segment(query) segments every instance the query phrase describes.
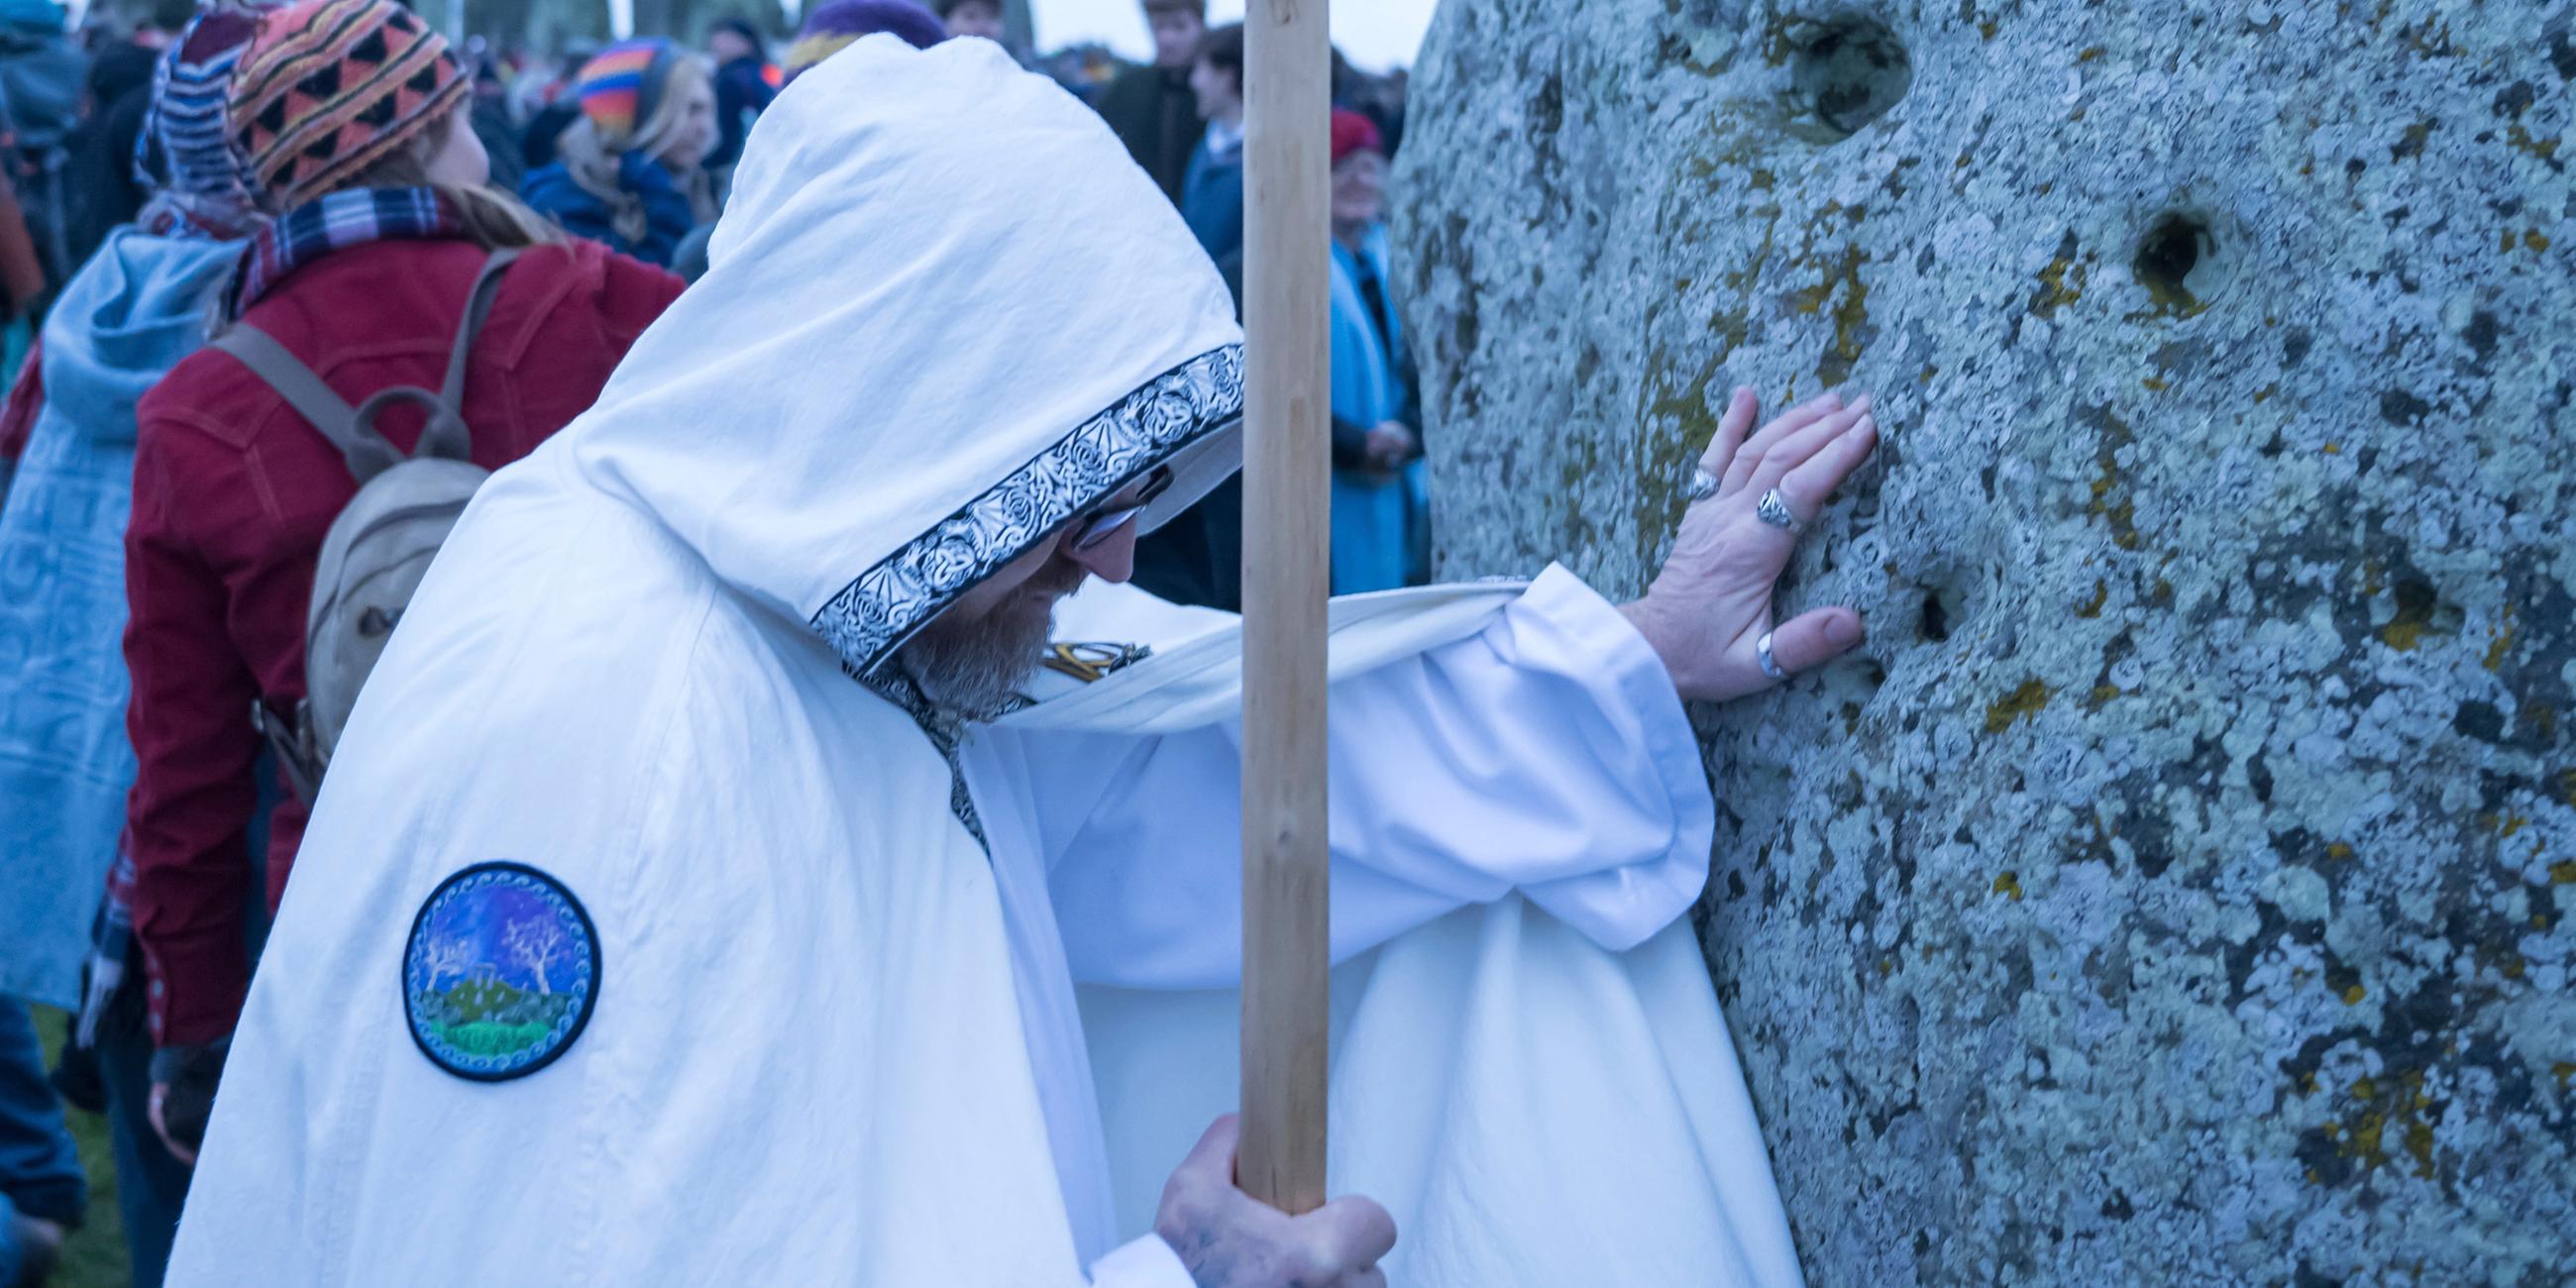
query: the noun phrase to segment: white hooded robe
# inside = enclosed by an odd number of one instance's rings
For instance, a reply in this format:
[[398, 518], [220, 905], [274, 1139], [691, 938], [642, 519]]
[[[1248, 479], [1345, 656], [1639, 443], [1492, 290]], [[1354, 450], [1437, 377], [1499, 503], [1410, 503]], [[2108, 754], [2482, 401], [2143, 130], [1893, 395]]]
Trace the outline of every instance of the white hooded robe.
[[[754, 130], [704, 278], [638, 342], [591, 413], [486, 485], [421, 588], [342, 739], [237, 1035], [171, 1267], [172, 1284], [518, 1284], [1187, 1285], [1188, 1273], [1148, 1228], [1160, 1178], [1230, 1095], [1238, 818], [1230, 620], [1105, 586], [1075, 597], [1063, 635], [1158, 645], [1155, 657], [987, 727], [925, 725], [886, 681], [893, 650], [962, 591], [1158, 464], [1177, 475], [1147, 523], [1170, 517], [1234, 467], [1241, 340], [1220, 280], [1183, 225], [1094, 115], [981, 40], [921, 51], [871, 37], [802, 76]], [[1407, 1235], [1387, 1269], [1402, 1285], [1793, 1284], [1798, 1273], [1749, 1105], [1683, 914], [1703, 884], [1714, 814], [1688, 723], [1657, 660], [1620, 616], [1572, 575], [1555, 569], [1531, 584], [1368, 597], [1337, 606], [1332, 779], [1337, 1010], [1335, 1180], [1387, 1201]], [[560, 1057], [523, 1077], [473, 1082], [435, 1066], [412, 1041], [401, 974], [412, 921], [442, 879], [495, 859], [537, 867], [582, 901], [598, 943], [595, 1011]]]

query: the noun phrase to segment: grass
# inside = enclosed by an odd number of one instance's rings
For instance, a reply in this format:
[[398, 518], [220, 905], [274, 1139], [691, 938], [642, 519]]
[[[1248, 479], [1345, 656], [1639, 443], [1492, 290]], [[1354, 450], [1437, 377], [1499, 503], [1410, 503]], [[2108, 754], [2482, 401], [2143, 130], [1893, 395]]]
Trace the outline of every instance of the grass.
[[[49, 1282], [49, 1288], [123, 1288], [131, 1283], [127, 1253], [116, 1196], [116, 1181], [106, 1118], [71, 1108], [68, 1117], [90, 1185], [90, 1203], [85, 1224], [66, 1240], [62, 1259]], [[34, 1009], [49, 1068], [57, 1056], [65, 1031], [62, 1013], [41, 1007]]]

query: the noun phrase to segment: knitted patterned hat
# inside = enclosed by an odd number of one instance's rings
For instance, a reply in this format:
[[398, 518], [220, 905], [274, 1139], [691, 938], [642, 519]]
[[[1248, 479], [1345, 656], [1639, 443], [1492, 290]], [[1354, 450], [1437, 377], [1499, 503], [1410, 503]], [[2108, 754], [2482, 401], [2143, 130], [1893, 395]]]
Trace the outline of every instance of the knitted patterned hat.
[[583, 66], [572, 87], [579, 106], [610, 150], [620, 150], [639, 127], [651, 121], [660, 104], [673, 62], [679, 53], [676, 46], [668, 40], [650, 38], [614, 43]]
[[[201, 12], [156, 62], [154, 85], [145, 127], [137, 139], [137, 177], [145, 186], [198, 199], [250, 204], [250, 197], [228, 148], [224, 108], [235, 68], [258, 28], [260, 14], [277, 6], [274, 0], [238, 1]], [[146, 147], [157, 144], [163, 172], [159, 177], [142, 173]]]
[[945, 28], [937, 16], [914, 0], [829, 0], [810, 13], [782, 63], [788, 80], [868, 34], [893, 34], [917, 48], [928, 48], [948, 38]]
[[468, 96], [470, 84], [442, 37], [392, 0], [302, 0], [265, 16], [235, 75], [226, 112], [234, 156], [252, 189], [270, 209], [284, 211], [329, 192], [402, 146]]

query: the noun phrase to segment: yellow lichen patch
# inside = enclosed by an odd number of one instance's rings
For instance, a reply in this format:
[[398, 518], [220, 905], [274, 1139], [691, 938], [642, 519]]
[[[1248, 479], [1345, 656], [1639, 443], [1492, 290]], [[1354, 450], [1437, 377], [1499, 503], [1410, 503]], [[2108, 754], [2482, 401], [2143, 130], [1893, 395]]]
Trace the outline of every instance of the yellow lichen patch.
[[2537, 228], [2526, 230], [2523, 236], [2523, 245], [2533, 251], [2545, 251], [2551, 244], [2550, 239]]
[[1992, 19], [1987, 19], [1979, 22], [1978, 29], [1982, 39], [1991, 40], [1999, 30], [1999, 23]]
[[2499, 251], [2509, 253], [2515, 248], [2517, 238], [2514, 230], [2507, 228], [2502, 230]]
[[2562, 1091], [2566, 1090], [2569, 1086], [2571, 1079], [2576, 1079], [2576, 1062], [2559, 1061], [2552, 1064], [2552, 1072], [2557, 1080]]
[[[2044, 318], [2051, 317], [2059, 307], [2081, 299], [2087, 276], [2087, 269], [2069, 256], [2060, 255], [2039, 273], [2040, 289], [2034, 296], [2030, 308], [2033, 314]], [[2067, 280], [2071, 271], [2074, 279], [2072, 283]]]
[[2007, 871], [1998, 875], [1994, 880], [1991, 887], [1992, 892], [2008, 896], [2011, 900], [2018, 901], [2023, 898], [2023, 890], [2018, 880], [2017, 872]]
[[2051, 687], [2036, 679], [2025, 682], [2010, 694], [1989, 707], [1986, 716], [1986, 729], [1989, 734], [2002, 734], [2019, 720], [2035, 714], [2046, 706], [2053, 693]]
[[2356, 983], [2343, 990], [2341, 997], [2345, 1005], [2358, 1005], [2367, 997], [2367, 990], [2363, 985]]
[[2419, 1117], [2410, 1117], [2404, 1133], [2404, 1146], [2407, 1152], [2417, 1163], [2416, 1175], [2421, 1179], [2432, 1179], [2436, 1176], [2433, 1161], [2434, 1134], [2430, 1124]]
[[2266, 386], [2252, 395], [2252, 401], [2258, 405], [2266, 401], [2277, 393], [2279, 388], [2277, 384]]
[[2142, 386], [2150, 392], [2165, 392], [2169, 387], [2168, 382], [2158, 377], [2148, 377], [2141, 380]]
[[2090, 619], [2098, 618], [2107, 602], [2107, 581], [2097, 580], [2094, 594], [2088, 602], [2077, 608], [2076, 614], [2079, 618]]
[[2097, 708], [2122, 696], [2123, 692], [2117, 685], [2103, 684], [2095, 687], [2092, 692], [2093, 705]]
[[2553, 159], [2561, 142], [2560, 138], [2536, 139], [2521, 125], [2513, 124], [2507, 128], [2507, 141], [2510, 146], [2544, 161]]
[[2343, 450], [2338, 443], [2329, 442], [2323, 445], [2322, 452], [2327, 455], [2341, 455]]
[[2576, 860], [2562, 860], [2553, 863], [2549, 868], [2552, 884], [2559, 885], [2576, 885]]
[[2489, 646], [2482, 660], [2482, 666], [2491, 672], [2499, 671], [2516, 639], [2512, 608], [2508, 607], [2503, 618], [2494, 629]]
[[2354, 852], [2349, 844], [2341, 842], [2332, 842], [2326, 848], [2326, 854], [2330, 859], [2339, 860], [2345, 860], [2351, 858]]
[[2104, 57], [2107, 53], [2106, 47], [2096, 45], [2086, 48], [2078, 53], [2076, 61], [2080, 64], [2092, 62]]
[[2432, 603], [2410, 604], [2401, 594], [2398, 612], [2381, 632], [2381, 637], [2387, 645], [2401, 652], [2411, 651], [2418, 647], [2432, 620]]
[[2355, 1081], [2350, 1088], [2350, 1094], [2354, 1099], [2367, 1101], [2377, 1095], [2377, 1087], [2374, 1079], [2366, 1076]]
[[1936, 365], [1927, 364], [1918, 377], [1919, 382], [1928, 384], [1938, 375], [1940, 368]]
[[2519, 815], [2507, 815], [2501, 820], [2498, 830], [2499, 839], [2511, 838], [2528, 825], [2530, 819]]

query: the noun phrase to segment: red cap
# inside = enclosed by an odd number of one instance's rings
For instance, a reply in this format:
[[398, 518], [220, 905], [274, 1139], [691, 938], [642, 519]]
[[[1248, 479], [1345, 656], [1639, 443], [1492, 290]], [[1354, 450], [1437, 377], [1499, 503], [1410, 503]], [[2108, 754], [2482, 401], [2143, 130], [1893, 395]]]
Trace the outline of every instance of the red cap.
[[1376, 125], [1364, 115], [1348, 109], [1334, 109], [1330, 119], [1330, 162], [1337, 166], [1352, 153], [1364, 150], [1378, 153], [1382, 156], [1384, 152], [1382, 137]]

